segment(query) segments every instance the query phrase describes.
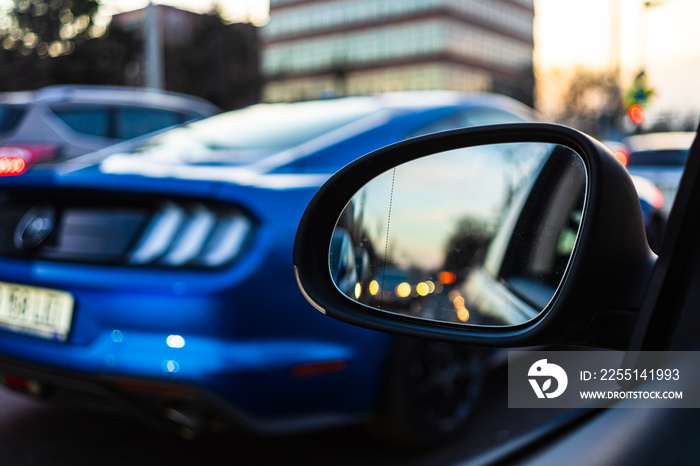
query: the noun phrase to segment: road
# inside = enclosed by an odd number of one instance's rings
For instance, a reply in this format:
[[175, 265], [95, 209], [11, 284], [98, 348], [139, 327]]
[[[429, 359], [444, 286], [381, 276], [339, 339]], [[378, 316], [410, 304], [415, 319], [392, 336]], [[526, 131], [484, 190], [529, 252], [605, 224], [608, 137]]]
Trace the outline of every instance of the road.
[[4, 466], [125, 465], [133, 466], [148, 465], [216, 465], [225, 464], [258, 465], [379, 465], [434, 466], [455, 464], [509, 439], [561, 413], [557, 410], [507, 409], [506, 372], [503, 368], [493, 372], [487, 383], [484, 398], [473, 414], [473, 428], [461, 439], [436, 451], [426, 452], [406, 452], [376, 442], [366, 437], [359, 428], [346, 428], [291, 437], [271, 439], [242, 435], [213, 436], [192, 441], [157, 433], [134, 421], [114, 418], [98, 414], [46, 405], [0, 388], [0, 464]]

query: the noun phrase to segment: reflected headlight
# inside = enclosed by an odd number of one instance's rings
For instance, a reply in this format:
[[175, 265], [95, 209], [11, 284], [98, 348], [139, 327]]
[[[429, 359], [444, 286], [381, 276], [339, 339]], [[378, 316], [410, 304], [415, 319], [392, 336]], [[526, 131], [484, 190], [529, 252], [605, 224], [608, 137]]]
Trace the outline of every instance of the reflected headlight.
[[406, 298], [410, 296], [412, 291], [410, 284], [406, 283], [407, 282], [402, 282], [396, 287], [395, 292], [396, 296], [400, 297], [401, 298]]
[[230, 263], [240, 255], [253, 230], [253, 221], [246, 215], [236, 208], [213, 208], [202, 204], [182, 205], [169, 201], [163, 203], [152, 216], [149, 223], [143, 231], [130, 255], [129, 262], [135, 265], [155, 265], [171, 267], [180, 267], [185, 266], [215, 268]]

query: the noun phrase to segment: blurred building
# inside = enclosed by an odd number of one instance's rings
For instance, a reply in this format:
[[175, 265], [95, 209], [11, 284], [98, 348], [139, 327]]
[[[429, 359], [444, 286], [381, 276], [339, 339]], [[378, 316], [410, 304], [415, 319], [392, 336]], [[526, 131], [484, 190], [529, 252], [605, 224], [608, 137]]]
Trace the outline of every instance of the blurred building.
[[[203, 97], [226, 109], [242, 107], [259, 101], [261, 85], [258, 28], [248, 23], [224, 24], [216, 14], [199, 14], [164, 5], [156, 5], [157, 22], [162, 34], [164, 87], [168, 90], [183, 92]], [[114, 15], [110, 28], [110, 35], [117, 36], [127, 35], [135, 38], [136, 45], [131, 47], [127, 63], [123, 68], [123, 84], [142, 86], [146, 85], [144, 30], [147, 23], [147, 8]]]
[[[163, 42], [170, 44], [184, 44], [191, 39], [195, 32], [197, 24], [201, 19], [202, 15], [188, 11], [164, 5], [154, 5], [162, 31]], [[139, 33], [143, 30], [147, 15], [147, 8], [144, 8], [117, 14], [112, 17], [112, 26], [121, 28], [123, 30]]]
[[399, 90], [444, 89], [464, 91], [495, 91], [514, 97], [528, 104], [533, 103], [533, 34], [534, 0], [270, 0], [270, 23], [262, 29], [262, 71], [264, 79], [263, 101], [295, 101], [329, 96], [350, 95]]

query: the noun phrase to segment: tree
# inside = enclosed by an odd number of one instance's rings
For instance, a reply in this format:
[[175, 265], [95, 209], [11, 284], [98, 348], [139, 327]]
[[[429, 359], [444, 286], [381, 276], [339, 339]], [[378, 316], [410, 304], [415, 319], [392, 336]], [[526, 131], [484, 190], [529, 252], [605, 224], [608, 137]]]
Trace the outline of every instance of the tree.
[[551, 120], [574, 127], [589, 134], [602, 138], [614, 137], [620, 130], [620, 125], [627, 112], [623, 105], [622, 94], [615, 73], [611, 71], [599, 70], [578, 67], [572, 70], [552, 69], [539, 69], [537, 73], [537, 108]]
[[[100, 11], [100, 0], [16, 0], [7, 17], [0, 19], [0, 91], [30, 90], [54, 84], [144, 85], [143, 72], [144, 52], [143, 23], [146, 10], [139, 10], [115, 16], [113, 20]], [[158, 11], [168, 20], [163, 22], [165, 82], [165, 89], [201, 96], [226, 109], [239, 108], [259, 101], [260, 85], [257, 28], [250, 24], [224, 24], [215, 10], [205, 16], [158, 4]]]
[[596, 71], [578, 67], [570, 78], [561, 97], [561, 106], [557, 120], [574, 127], [589, 134], [605, 137], [612, 127], [616, 126], [620, 117], [624, 112], [622, 108], [622, 94], [614, 73], [603, 71]]
[[96, 37], [101, 37], [106, 31], [108, 19], [99, 15], [99, 0], [14, 0], [14, 6], [9, 12], [0, 29], [0, 40], [5, 53], [25, 57], [36, 55], [43, 59], [71, 54], [79, 44]]
[[124, 42], [132, 42], [128, 36], [118, 34], [108, 40], [106, 36], [110, 18], [99, 13], [99, 0], [15, 0], [13, 7], [5, 18], [0, 20], [0, 91], [26, 90], [54, 84], [74, 83], [83, 84], [117, 84], [124, 62], [122, 57], [125, 47]]
[[249, 24], [224, 24], [218, 14], [195, 15], [197, 19], [189, 37], [184, 41], [165, 41], [164, 47], [165, 85], [166, 89], [197, 95], [207, 99], [226, 109], [239, 108], [259, 101], [261, 80], [259, 74], [257, 28]]

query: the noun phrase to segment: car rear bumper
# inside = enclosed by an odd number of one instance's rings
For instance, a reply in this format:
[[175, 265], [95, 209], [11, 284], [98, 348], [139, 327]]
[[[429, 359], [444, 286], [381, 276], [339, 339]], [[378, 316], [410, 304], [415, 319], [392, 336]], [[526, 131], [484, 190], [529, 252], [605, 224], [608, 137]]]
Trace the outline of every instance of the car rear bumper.
[[186, 438], [192, 438], [205, 433], [237, 431], [263, 435], [282, 435], [361, 422], [369, 418], [372, 412], [333, 410], [313, 410], [275, 415], [258, 415], [236, 407], [231, 402], [215, 392], [202, 387], [176, 381], [138, 378], [105, 374], [90, 375], [48, 367], [2, 356], [0, 360], [0, 384], [10, 389], [49, 403], [136, 419], [161, 432], [174, 432]]

